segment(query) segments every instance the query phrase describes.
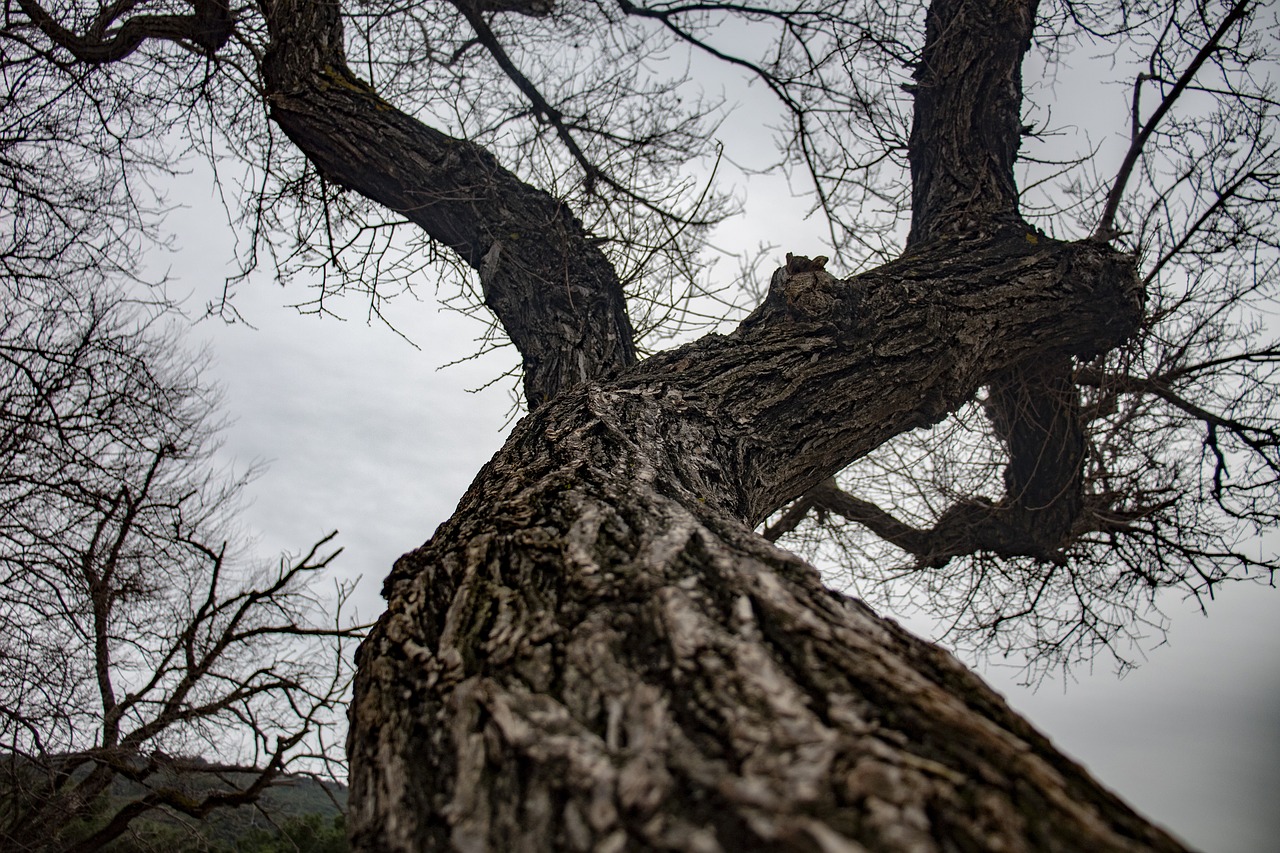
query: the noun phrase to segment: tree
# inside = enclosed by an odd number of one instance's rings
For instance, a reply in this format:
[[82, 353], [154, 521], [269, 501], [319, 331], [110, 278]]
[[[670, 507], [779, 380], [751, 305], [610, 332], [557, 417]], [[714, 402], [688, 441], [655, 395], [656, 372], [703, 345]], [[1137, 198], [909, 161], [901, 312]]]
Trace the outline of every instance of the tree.
[[[270, 0], [245, 8], [198, 0], [178, 11], [117, 4], [86, 10], [15, 0], [13, 65], [119, 98], [132, 127], [156, 127], [178, 102], [204, 154], [248, 163], [246, 270], [268, 249], [284, 274], [318, 270], [317, 311], [336, 288], [364, 288], [373, 311], [433, 261], [473, 270], [459, 291], [488, 307], [520, 355], [527, 416], [430, 542], [400, 560], [385, 585], [389, 609], [361, 650], [351, 720], [352, 838], [357, 849], [1180, 849], [1074, 766], [949, 656], [825, 587], [813, 568], [767, 541], [790, 531], [836, 532], [864, 578], [907, 573], [978, 647], [1028, 651], [1033, 667], [1082, 659], [1138, 633], [1158, 590], [1175, 585], [1206, 596], [1227, 579], [1269, 577], [1276, 564], [1244, 540], [1277, 520], [1276, 346], [1257, 318], [1275, 292], [1275, 101], [1265, 71], [1275, 49], [1268, 9], [1248, 3], [1074, 3], [780, 4], [455, 0], [411, 7]], [[675, 50], [740, 71], [778, 97], [782, 164], [807, 185], [847, 279], [833, 277], [824, 258], [788, 257], [756, 308], [731, 331], [653, 352], [700, 305], [680, 295], [704, 280], [693, 254], [730, 203], [680, 171], [686, 159], [714, 155], [709, 129], [718, 114], [687, 79], [663, 77], [650, 60]], [[1039, 137], [1021, 67], [1032, 48], [1051, 69], [1087, 46], [1134, 74], [1130, 134], [1113, 168], [1101, 154], [1036, 159], [1020, 152]]]
[[0, 421], [4, 438], [0, 445], [0, 844], [7, 850], [97, 850], [126, 834], [141, 816], [202, 817], [218, 807], [252, 803], [286, 771], [335, 772], [334, 713], [350, 681], [344, 649], [359, 633], [341, 613], [348, 587], [337, 588], [337, 611], [313, 586], [336, 555], [328, 535], [299, 558], [283, 560], [276, 569], [248, 563], [243, 534], [236, 529], [237, 496], [246, 480], [211, 467], [220, 427], [216, 395], [200, 378], [201, 361], [181, 349], [171, 311], [125, 297], [103, 285], [68, 284], [53, 279], [39, 283], [7, 281], [0, 295]]

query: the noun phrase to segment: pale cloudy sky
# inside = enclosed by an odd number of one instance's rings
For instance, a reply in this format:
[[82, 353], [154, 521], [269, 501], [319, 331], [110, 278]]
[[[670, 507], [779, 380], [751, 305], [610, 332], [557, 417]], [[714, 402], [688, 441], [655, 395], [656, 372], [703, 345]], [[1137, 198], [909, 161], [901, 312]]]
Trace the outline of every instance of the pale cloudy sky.
[[[361, 304], [350, 302], [347, 322], [301, 316], [284, 306], [307, 298], [300, 284], [284, 291], [263, 278], [242, 287], [236, 305], [257, 328], [202, 322], [194, 336], [209, 341], [215, 360], [213, 374], [225, 387], [228, 413], [235, 419], [224, 446], [227, 459], [270, 461], [270, 469], [248, 490], [253, 501], [244, 520], [260, 532], [263, 555], [302, 549], [332, 528], [341, 530], [339, 573], [364, 577], [356, 600], [364, 617], [381, 612], [380, 585], [394, 558], [424, 541], [448, 515], [479, 467], [502, 445], [510, 404], [505, 385], [470, 394], [512, 365], [510, 351], [440, 370], [441, 365], [474, 351], [482, 324], [439, 309], [435, 301], [403, 301], [393, 308], [395, 319], [422, 349], [415, 349], [383, 328], [366, 326]], [[1168, 645], [1151, 651], [1147, 663], [1121, 681], [1107, 669], [1076, 673], [1072, 683], [1048, 682], [1034, 693], [1016, 685], [1016, 672], [989, 669], [983, 673], [1026, 716], [1128, 802], [1196, 847], [1217, 853], [1267, 853], [1280, 847], [1280, 592], [1250, 585], [1225, 590], [1204, 619], [1176, 597], [1164, 602], [1173, 622]], [[187, 205], [170, 223], [178, 236], [177, 252], [168, 257], [176, 294], [187, 293], [193, 313], [219, 290], [233, 248], [208, 184], [197, 175], [175, 188], [175, 199]], [[749, 187], [751, 206], [735, 237], [748, 247], [762, 239], [808, 255], [820, 252], [821, 231], [778, 185], [755, 179]]]

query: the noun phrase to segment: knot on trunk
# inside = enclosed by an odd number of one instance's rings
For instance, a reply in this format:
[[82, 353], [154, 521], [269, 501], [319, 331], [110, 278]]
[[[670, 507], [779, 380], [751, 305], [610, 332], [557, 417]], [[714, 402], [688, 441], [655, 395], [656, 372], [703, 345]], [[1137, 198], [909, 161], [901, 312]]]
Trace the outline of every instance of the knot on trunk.
[[786, 253], [786, 265], [774, 271], [766, 299], [742, 325], [747, 328], [761, 322], [776, 322], [810, 324], [828, 330], [849, 332], [856, 326], [858, 317], [857, 308], [861, 300], [861, 289], [852, 282], [838, 279], [824, 269], [828, 260], [824, 255], [813, 258]]

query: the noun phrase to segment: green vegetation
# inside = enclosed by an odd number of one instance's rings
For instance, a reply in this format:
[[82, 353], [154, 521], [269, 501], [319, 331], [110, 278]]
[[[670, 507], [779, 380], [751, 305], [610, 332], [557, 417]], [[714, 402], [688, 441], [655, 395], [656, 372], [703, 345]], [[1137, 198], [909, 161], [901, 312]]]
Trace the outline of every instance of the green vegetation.
[[[265, 792], [256, 804], [215, 810], [201, 820], [172, 812], [156, 811], [134, 820], [124, 834], [102, 849], [111, 853], [175, 853], [180, 850], [197, 853], [344, 853], [348, 850], [344, 811], [347, 799], [347, 787], [334, 782], [323, 782], [304, 776], [289, 776]], [[108, 800], [104, 799], [91, 814], [75, 821], [68, 834], [74, 837], [87, 837], [123, 802], [135, 799], [144, 792], [138, 784], [117, 781]], [[217, 782], [210, 773], [209, 783]]]
[[347, 851], [345, 819], [341, 814], [327, 818], [317, 813], [287, 818], [273, 826], [265, 825], [228, 840], [211, 838], [207, 831], [213, 828], [209, 822], [180, 827], [144, 820], [131, 827], [131, 832], [104, 848], [111, 853], [154, 853], [158, 851], [205, 851], [209, 853], [343, 853]]

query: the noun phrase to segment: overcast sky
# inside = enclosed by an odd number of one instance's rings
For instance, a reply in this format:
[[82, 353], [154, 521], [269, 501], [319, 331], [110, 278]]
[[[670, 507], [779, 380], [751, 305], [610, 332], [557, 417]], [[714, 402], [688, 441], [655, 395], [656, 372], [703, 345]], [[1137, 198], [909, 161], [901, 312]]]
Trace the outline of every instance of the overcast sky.
[[[506, 384], [469, 394], [507, 370], [516, 359], [509, 351], [441, 370], [441, 365], [474, 351], [482, 324], [438, 309], [434, 301], [402, 301], [393, 308], [395, 319], [422, 349], [415, 349], [383, 328], [366, 326], [359, 302], [347, 304], [348, 322], [300, 316], [284, 306], [308, 298], [301, 284], [284, 290], [262, 278], [242, 288], [235, 304], [256, 327], [203, 322], [194, 337], [209, 342], [234, 424], [227, 433], [225, 455], [242, 463], [270, 460], [268, 472], [248, 490], [253, 500], [244, 520], [261, 534], [260, 553], [300, 550], [333, 528], [341, 531], [340, 573], [364, 577], [356, 600], [364, 617], [381, 612], [380, 585], [394, 558], [425, 541], [450, 512], [478, 469], [502, 444], [510, 406]], [[1029, 719], [1127, 801], [1195, 847], [1218, 853], [1267, 853], [1280, 847], [1280, 592], [1248, 584], [1224, 591], [1205, 619], [1175, 596], [1164, 601], [1173, 624], [1167, 645], [1150, 651], [1147, 663], [1121, 681], [1102, 663], [1096, 672], [1078, 671], [1072, 683], [1047, 682], [1035, 693], [1015, 685], [1016, 672], [987, 669], [983, 674]], [[233, 245], [200, 172], [175, 188], [175, 199], [188, 205], [170, 223], [178, 236], [177, 251], [168, 258], [176, 294], [188, 294], [188, 308], [194, 313], [221, 288]], [[806, 223], [778, 185], [756, 180], [748, 189], [756, 220], [734, 232], [746, 247], [764, 235], [784, 250], [814, 255], [822, 251], [817, 223]]]

